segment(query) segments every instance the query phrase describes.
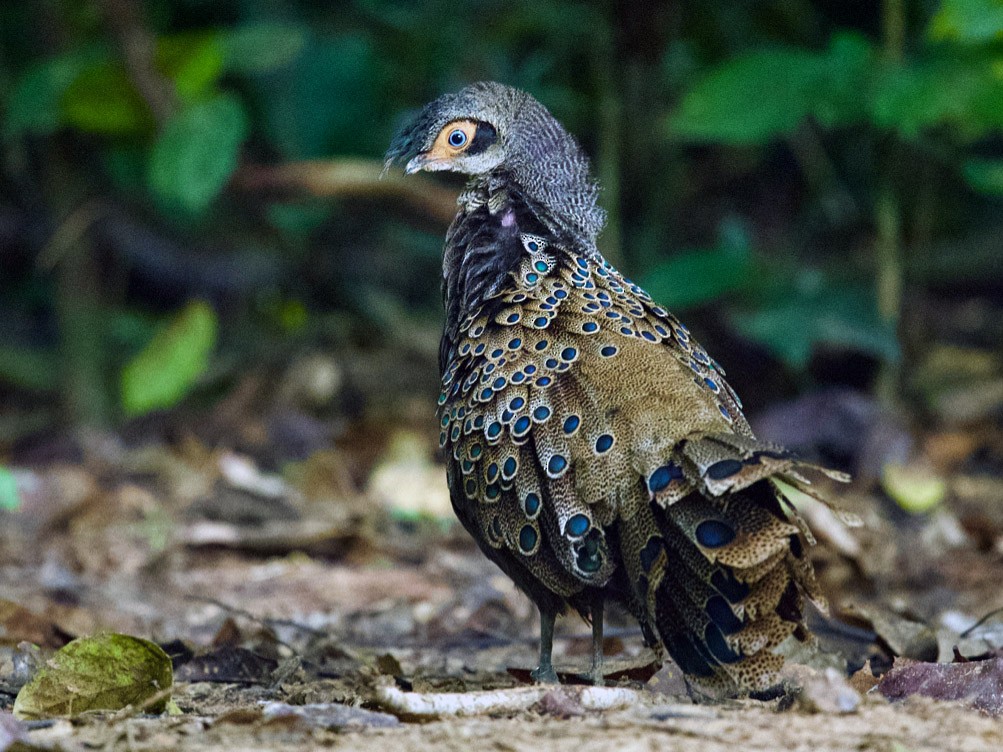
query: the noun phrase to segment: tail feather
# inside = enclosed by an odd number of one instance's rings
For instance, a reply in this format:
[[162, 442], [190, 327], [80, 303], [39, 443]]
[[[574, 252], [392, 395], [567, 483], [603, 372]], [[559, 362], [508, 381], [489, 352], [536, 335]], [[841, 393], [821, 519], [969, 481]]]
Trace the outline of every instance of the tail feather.
[[775, 649], [791, 635], [806, 639], [802, 616], [803, 592], [816, 599], [818, 592], [799, 528], [785, 514], [773, 486], [764, 478], [740, 489], [713, 498], [694, 491], [672, 505], [650, 504], [657, 535], [638, 524], [621, 532], [620, 550], [629, 564], [631, 555], [638, 558], [636, 592], [650, 625], [697, 690], [714, 696], [765, 690], [775, 684], [783, 659]]
[[714, 499], [695, 494], [671, 508], [669, 516], [672, 521], [708, 560], [741, 569], [753, 567], [789, 548], [790, 536], [799, 533], [797, 527], [776, 516], [751, 499], [740, 495], [730, 495], [723, 499]]
[[639, 469], [646, 478], [661, 480], [652, 489], [655, 500], [666, 507], [688, 496], [691, 491], [698, 490], [704, 495], [713, 498], [740, 491], [766, 478], [783, 480], [805, 493], [828, 505], [828, 501], [811, 488], [811, 483], [804, 474], [820, 474], [840, 482], [849, 482], [849, 475], [801, 460], [783, 447], [736, 433], [718, 433], [714, 434], [692, 434], [677, 444], [669, 463], [660, 467], [651, 467], [644, 463]]

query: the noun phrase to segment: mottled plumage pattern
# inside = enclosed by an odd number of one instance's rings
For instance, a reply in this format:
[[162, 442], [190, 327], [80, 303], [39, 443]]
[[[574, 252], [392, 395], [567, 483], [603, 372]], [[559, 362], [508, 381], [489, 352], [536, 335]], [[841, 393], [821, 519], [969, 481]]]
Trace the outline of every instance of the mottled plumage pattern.
[[[409, 169], [433, 159], [472, 176], [445, 244], [443, 285], [447, 319], [441, 350], [440, 445], [448, 459], [448, 479], [457, 515], [485, 552], [540, 606], [543, 628], [540, 676], [551, 679], [549, 629], [568, 604], [595, 620], [599, 640], [604, 600], [621, 602], [636, 616], [650, 645], [663, 645], [698, 688], [717, 694], [768, 688], [783, 660], [773, 650], [792, 633], [803, 640], [802, 595], [819, 596], [803, 545], [809, 534], [785, 506], [770, 478], [781, 477], [802, 485], [798, 462], [782, 449], [755, 440], [721, 368], [674, 317], [610, 265], [594, 246], [603, 218], [584, 155], [563, 128], [530, 95], [496, 84], [479, 84], [432, 103], [392, 146], [387, 159], [411, 159]], [[428, 152], [439, 133], [460, 119], [489, 124], [497, 140], [452, 162]]]

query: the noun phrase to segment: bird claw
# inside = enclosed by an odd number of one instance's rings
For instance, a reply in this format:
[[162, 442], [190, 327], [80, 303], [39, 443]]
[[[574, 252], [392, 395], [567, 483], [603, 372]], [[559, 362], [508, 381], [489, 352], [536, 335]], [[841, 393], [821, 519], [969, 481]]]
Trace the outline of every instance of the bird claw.
[[542, 665], [542, 664], [531, 671], [530, 675], [536, 682], [544, 684], [558, 684], [559, 680], [558, 676], [552, 665]]

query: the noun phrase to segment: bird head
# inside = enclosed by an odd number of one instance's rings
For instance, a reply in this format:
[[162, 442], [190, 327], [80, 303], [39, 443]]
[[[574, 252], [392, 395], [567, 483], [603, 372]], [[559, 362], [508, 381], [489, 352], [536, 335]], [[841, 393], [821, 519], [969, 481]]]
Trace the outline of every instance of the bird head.
[[597, 205], [598, 189], [589, 174], [589, 162], [575, 140], [543, 105], [526, 92], [496, 82], [479, 82], [432, 101], [394, 137], [385, 157], [384, 172], [397, 162], [403, 162], [408, 175], [419, 171], [453, 171], [476, 178], [493, 173], [503, 174], [513, 184], [542, 224], [552, 229], [561, 238], [586, 248], [594, 246], [596, 236], [603, 226], [605, 214]]
[[487, 174], [505, 161], [506, 132], [527, 96], [524, 92], [497, 83], [485, 82], [469, 86], [460, 91], [442, 96], [426, 105], [417, 116], [398, 133], [386, 154], [385, 169], [399, 161], [405, 162], [405, 174], [421, 171], [451, 171], [471, 175]]

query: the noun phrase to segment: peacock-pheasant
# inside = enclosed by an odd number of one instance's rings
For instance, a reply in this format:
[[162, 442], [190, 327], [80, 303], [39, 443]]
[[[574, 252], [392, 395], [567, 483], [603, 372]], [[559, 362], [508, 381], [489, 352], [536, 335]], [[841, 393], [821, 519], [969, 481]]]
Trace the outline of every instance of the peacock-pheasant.
[[784, 659], [774, 649], [790, 636], [809, 640], [802, 613], [803, 596], [821, 600], [805, 547], [812, 537], [772, 480], [780, 479], [804, 488], [803, 464], [782, 448], [756, 440], [720, 367], [676, 318], [602, 258], [595, 243], [605, 221], [587, 159], [577, 143], [540, 103], [525, 92], [497, 83], [477, 83], [431, 102], [391, 143], [386, 164], [403, 161], [407, 172], [449, 170], [470, 176], [445, 242], [442, 279], [446, 321], [440, 349], [441, 387], [438, 412], [453, 508], [480, 547], [538, 606], [541, 616], [540, 681], [557, 681], [551, 658], [554, 619], [569, 606], [593, 622], [592, 680], [601, 683], [603, 603], [617, 601], [636, 616], [648, 645], [664, 646], [699, 691], [720, 695], [771, 688]]

